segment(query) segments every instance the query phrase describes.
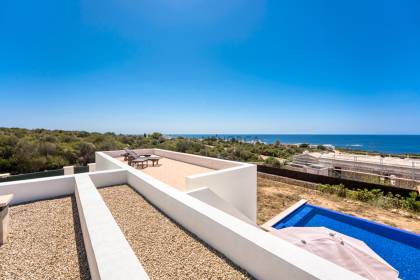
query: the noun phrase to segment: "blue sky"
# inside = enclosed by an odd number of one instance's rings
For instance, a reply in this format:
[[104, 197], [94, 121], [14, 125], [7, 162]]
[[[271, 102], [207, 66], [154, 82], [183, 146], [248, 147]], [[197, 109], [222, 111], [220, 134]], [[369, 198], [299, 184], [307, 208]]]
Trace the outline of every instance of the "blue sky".
[[0, 11], [0, 126], [35, 127], [130, 133], [158, 131], [169, 133], [339, 133], [420, 134], [420, 2], [415, 0], [395, 1], [315, 1], [289, 0], [277, 1], [251, 0], [247, 1], [159, 0], [148, 1], [132, 0], [3, 0]]

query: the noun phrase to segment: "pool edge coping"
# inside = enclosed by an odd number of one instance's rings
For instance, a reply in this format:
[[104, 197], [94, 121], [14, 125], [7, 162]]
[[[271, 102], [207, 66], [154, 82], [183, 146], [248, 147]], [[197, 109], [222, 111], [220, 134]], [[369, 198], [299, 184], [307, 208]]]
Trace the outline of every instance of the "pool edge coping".
[[285, 218], [307, 203], [309, 201], [305, 199], [302, 199], [297, 202], [283, 211], [272, 218], [266, 222], [262, 225], [260, 227], [266, 231], [271, 232], [269, 231], [273, 231], [273, 226], [279, 222], [281, 220]]

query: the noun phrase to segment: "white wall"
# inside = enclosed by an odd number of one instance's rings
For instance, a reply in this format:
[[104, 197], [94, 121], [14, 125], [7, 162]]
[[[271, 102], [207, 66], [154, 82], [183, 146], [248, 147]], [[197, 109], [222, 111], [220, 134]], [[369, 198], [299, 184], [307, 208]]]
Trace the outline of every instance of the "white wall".
[[101, 171], [93, 173], [89, 173], [91, 179], [96, 187], [104, 187], [118, 185], [125, 184], [127, 181], [127, 174], [126, 170], [122, 169], [120, 170], [115, 170]]
[[[186, 189], [190, 191], [198, 188], [207, 187], [225, 201], [229, 203], [253, 222], [256, 223], [257, 199], [257, 175], [256, 166], [252, 164], [228, 161], [206, 157], [187, 154], [157, 149], [154, 149], [154, 154], [176, 160], [198, 165], [205, 166], [209, 168], [219, 168], [233, 165], [234, 167], [186, 177]], [[121, 168], [128, 169], [132, 168], [109, 155], [109, 152], [97, 152], [96, 157], [99, 162], [100, 170]], [[145, 153], [145, 150], [136, 150], [136, 152], [141, 152]]]
[[[116, 150], [112, 151], [101, 151], [104, 153], [112, 157], [118, 157], [122, 156], [125, 152], [125, 150]], [[154, 149], [150, 148], [152, 149], [134, 149], [133, 151], [141, 155], [142, 154], [154, 154]]]
[[[117, 231], [115, 226], [108, 230], [109, 223], [116, 224], [96, 189], [92, 186], [94, 181], [100, 186], [124, 183], [124, 179], [129, 184], [168, 216], [258, 279], [337, 279], [338, 275], [340, 280], [355, 279], [363, 279], [357, 275], [306, 251], [261, 230], [168, 185], [104, 154], [96, 153], [103, 168], [119, 168], [125, 170], [117, 170], [69, 176], [62, 176], [5, 183], [0, 184], [0, 194], [12, 193], [16, 194], [12, 204], [73, 194], [76, 187], [75, 176], [86, 179], [77, 182], [87, 188], [77, 189], [76, 195], [86, 249], [91, 252], [99, 249], [100, 259], [105, 263], [98, 263], [98, 257], [91, 263], [110, 273], [100, 279], [131, 279], [135, 274], [126, 273], [131, 269], [125, 269], [124, 257], [118, 257], [120, 253], [124, 255], [132, 249], [120, 238], [118, 242], [110, 242], [108, 237], [114, 236]], [[247, 177], [248, 172], [242, 173], [241, 169], [250, 171], [256, 166], [250, 165], [232, 170], [238, 172], [234, 178]], [[106, 223], [101, 225], [103, 213], [107, 212]], [[101, 273], [92, 268], [94, 278]], [[220, 180], [216, 176], [226, 176], [216, 172], [214, 181]], [[118, 270], [123, 274], [115, 276]], [[240, 191], [239, 185], [233, 189]], [[235, 192], [227, 192], [228, 197]], [[137, 266], [131, 260], [130, 265]], [[93, 241], [93, 236], [98, 239]]]
[[118, 157], [123, 156], [121, 155], [125, 153], [125, 150], [115, 150], [113, 151], [101, 151], [104, 153], [112, 157]]
[[112, 170], [117, 169], [121, 169], [122, 167], [123, 166], [118, 164], [118, 160], [110, 160], [110, 157], [112, 157], [112, 155], [108, 155], [109, 152], [103, 153], [105, 152], [96, 152], [95, 155], [96, 171]]
[[[137, 279], [148, 280], [149, 278], [143, 268], [125, 237], [102, 198], [96, 187], [88, 174], [75, 175], [76, 185], [75, 193], [77, 204], [90, 271], [92, 279], [97, 280], [102, 280], [127, 279], [125, 280]], [[109, 178], [110, 173], [97, 173], [95, 179], [102, 182]]]
[[186, 186], [187, 190], [192, 190], [198, 188], [207, 187], [219, 196], [224, 200], [230, 203], [238, 210], [250, 219], [251, 221], [256, 222], [257, 206], [257, 173], [256, 166], [251, 164], [242, 164], [241, 166], [217, 171], [213, 172], [189, 176], [186, 179]]
[[187, 194], [208, 204], [243, 221], [253, 225], [257, 226], [255, 222], [252, 221], [241, 212], [234, 207], [231, 204], [224, 200], [208, 188], [199, 188], [192, 191], [186, 192]]
[[[0, 183], [0, 195], [13, 193], [14, 195], [11, 205], [33, 201], [53, 198], [56, 197], [74, 194], [75, 186], [75, 182], [74, 175], [69, 175], [67, 176], [57, 176], [53, 177], [23, 180], [10, 182]], [[96, 186], [101, 187], [121, 184], [125, 184], [127, 180], [126, 177], [126, 170], [122, 169], [116, 170], [112, 170], [89, 173]]]
[[[218, 170], [239, 166], [242, 164], [239, 162], [231, 161], [203, 156], [184, 153], [160, 149], [152, 148], [154, 149], [135, 149], [134, 151], [139, 154], [152, 154], [164, 157], [171, 159], [188, 163], [208, 168]], [[111, 157], [119, 157], [126, 151], [122, 150], [117, 150], [115, 151], [109, 151], [99, 152], [105, 154]]]
[[129, 169], [127, 175], [128, 183], [154, 205], [175, 221], [197, 236], [202, 240], [217, 250], [258, 279], [292, 279], [296, 280], [317, 279], [327, 279], [336, 280], [338, 276], [342, 280], [363, 278], [334, 264], [263, 231], [186, 194], [179, 191], [153, 178], [135, 170]]
[[0, 195], [8, 194], [13, 193], [14, 195], [11, 205], [44, 199], [47, 199], [67, 195], [74, 194], [75, 182], [73, 174], [68, 176], [58, 176], [46, 178], [33, 179], [9, 182], [4, 183], [0, 183]]
[[217, 170], [229, 168], [241, 165], [241, 163], [237, 162], [214, 158], [196, 155], [165, 150], [159, 149], [154, 149], [154, 154], [160, 156], [192, 164], [208, 168]]

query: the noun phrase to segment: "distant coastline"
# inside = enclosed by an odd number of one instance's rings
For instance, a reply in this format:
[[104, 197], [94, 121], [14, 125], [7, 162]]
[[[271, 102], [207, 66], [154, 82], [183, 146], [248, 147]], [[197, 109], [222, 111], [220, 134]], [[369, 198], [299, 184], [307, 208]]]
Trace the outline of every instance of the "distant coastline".
[[168, 136], [176, 137], [180, 136], [188, 138], [198, 138], [219, 137], [225, 139], [229, 139], [234, 138], [240, 140], [249, 142], [256, 141], [272, 144], [278, 141], [283, 144], [300, 144], [302, 143], [318, 145], [332, 145], [337, 148], [352, 151], [359, 151], [373, 152], [387, 154], [413, 154], [420, 155], [420, 135], [335, 135], [295, 134], [171, 134]]

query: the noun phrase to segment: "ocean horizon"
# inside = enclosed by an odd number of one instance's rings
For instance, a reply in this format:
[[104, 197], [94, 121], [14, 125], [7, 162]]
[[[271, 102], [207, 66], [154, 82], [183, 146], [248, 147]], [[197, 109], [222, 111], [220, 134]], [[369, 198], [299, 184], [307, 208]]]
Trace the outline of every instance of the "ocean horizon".
[[303, 143], [319, 145], [332, 145], [338, 148], [343, 148], [353, 150], [359, 150], [371, 152], [376, 152], [388, 154], [420, 154], [420, 135], [381, 135], [367, 134], [363, 135], [341, 134], [169, 134], [169, 136], [175, 137], [198, 138], [218, 137], [226, 139], [229, 139], [233, 138], [244, 141], [260, 141], [265, 143], [272, 144], [278, 140], [282, 144], [299, 144]]

